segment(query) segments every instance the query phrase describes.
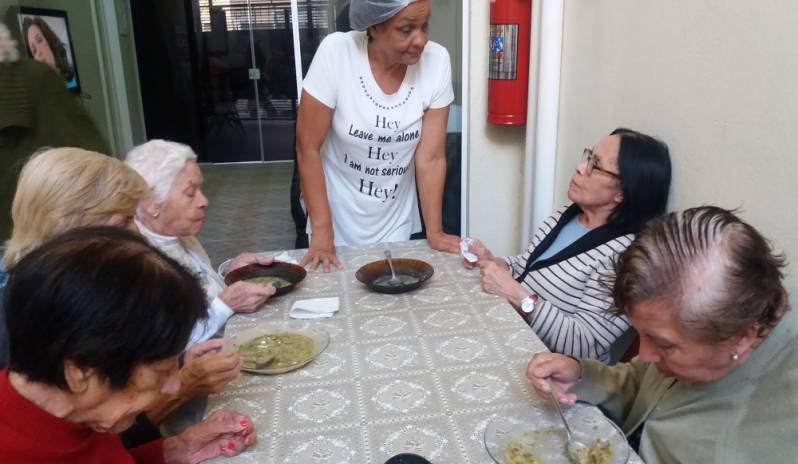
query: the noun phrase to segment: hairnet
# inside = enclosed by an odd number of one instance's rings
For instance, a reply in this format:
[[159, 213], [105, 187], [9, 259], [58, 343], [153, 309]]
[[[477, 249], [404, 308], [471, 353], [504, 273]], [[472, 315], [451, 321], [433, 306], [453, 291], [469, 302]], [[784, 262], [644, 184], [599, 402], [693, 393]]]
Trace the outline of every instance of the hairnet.
[[408, 5], [417, 0], [351, 0], [349, 13], [350, 25], [354, 30], [363, 31], [372, 26], [387, 21], [397, 13]]

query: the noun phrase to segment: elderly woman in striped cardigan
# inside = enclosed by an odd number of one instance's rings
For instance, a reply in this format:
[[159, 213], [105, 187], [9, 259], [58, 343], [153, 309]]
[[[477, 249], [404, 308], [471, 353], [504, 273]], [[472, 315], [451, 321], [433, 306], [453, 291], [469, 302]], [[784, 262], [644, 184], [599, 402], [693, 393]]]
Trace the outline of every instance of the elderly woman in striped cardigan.
[[[630, 245], [636, 233], [644, 223], [665, 212], [671, 176], [671, 167], [668, 146], [650, 136], [628, 129], [618, 128], [592, 148], [586, 148], [569, 184], [568, 197], [571, 202], [546, 219], [536, 232], [529, 247], [521, 254], [504, 258], [494, 257], [488, 248], [478, 240], [473, 240], [468, 250], [477, 256], [484, 291], [506, 298], [552, 351], [609, 362], [611, 348], [631, 327], [624, 317], [612, 317], [607, 312], [613, 302], [605, 283], [613, 281], [613, 260]], [[475, 265], [464, 260], [464, 265], [469, 268]]]

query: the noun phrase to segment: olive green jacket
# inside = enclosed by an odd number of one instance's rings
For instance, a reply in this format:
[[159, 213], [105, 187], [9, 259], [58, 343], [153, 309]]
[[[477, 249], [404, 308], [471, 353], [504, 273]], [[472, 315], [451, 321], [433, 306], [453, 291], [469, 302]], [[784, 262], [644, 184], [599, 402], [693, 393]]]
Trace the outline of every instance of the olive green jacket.
[[98, 130], [75, 96], [66, 89], [63, 79], [46, 65], [32, 60], [24, 59], [13, 63], [0, 63], [0, 247], [10, 234], [10, 208], [19, 172], [29, 156], [41, 147], [77, 147], [108, 154], [108, 148]]
[[798, 315], [789, 310], [773, 331], [742, 365], [724, 377], [711, 383], [689, 385], [661, 375], [655, 366], [635, 358], [631, 362], [609, 367], [592, 360], [582, 360], [582, 379], [573, 389], [580, 399], [602, 406], [610, 417], [620, 424], [628, 436], [641, 424], [645, 422], [640, 442], [640, 455], [648, 464], [665, 463], [735, 464], [764, 463], [798, 463], [798, 331]]

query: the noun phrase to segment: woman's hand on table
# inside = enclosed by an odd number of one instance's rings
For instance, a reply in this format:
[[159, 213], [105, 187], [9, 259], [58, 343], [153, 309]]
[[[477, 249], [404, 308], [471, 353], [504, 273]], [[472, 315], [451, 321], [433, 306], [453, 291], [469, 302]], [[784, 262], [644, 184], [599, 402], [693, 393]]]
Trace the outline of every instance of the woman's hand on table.
[[[185, 365], [180, 369], [181, 387], [181, 394], [188, 398], [196, 396], [221, 393], [228, 383], [239, 376], [242, 364], [242, 359], [238, 351], [216, 352], [228, 339], [214, 339], [206, 342], [197, 343], [187, 350]], [[200, 355], [189, 358], [189, 351], [198, 350], [204, 350]]]
[[476, 263], [480, 266], [481, 284], [484, 291], [493, 294], [503, 297], [517, 307], [525, 297], [529, 296], [530, 292], [513, 278], [509, 270], [504, 263], [500, 264], [493, 260], [481, 260]]
[[229, 286], [217, 295], [222, 301], [236, 313], [250, 313], [255, 311], [266, 302], [269, 297], [275, 294], [276, 288], [271, 284], [267, 285], [263, 285], [242, 281], [238, 281]]
[[249, 252], [243, 252], [231, 261], [225, 273], [226, 274], [244, 266], [251, 264], [258, 264], [266, 266], [270, 265], [274, 262], [274, 258], [270, 256], [264, 256], [257, 253]]
[[581, 376], [581, 365], [576, 359], [562, 354], [545, 352], [537, 352], [528, 365], [526, 373], [537, 393], [543, 399], [548, 399], [549, 390], [554, 387], [554, 393], [560, 403], [567, 405], [573, 405], [577, 399], [577, 395], [570, 393], [565, 393], [578, 382]]
[[455, 235], [448, 234], [442, 231], [434, 232], [427, 231], [427, 240], [430, 247], [435, 250], [453, 253], [460, 253], [460, 237]]
[[336, 257], [333, 237], [331, 231], [320, 231], [311, 234], [310, 245], [308, 251], [304, 257], [300, 261], [300, 266], [308, 266], [308, 272], [315, 272], [320, 264], [322, 266], [322, 270], [326, 273], [330, 271], [331, 265], [336, 266], [339, 270], [343, 267], [340, 260]]
[[166, 463], [171, 464], [199, 463], [219, 456], [232, 457], [238, 455], [248, 447], [256, 443], [257, 439], [253, 423], [248, 416], [227, 410], [219, 410], [201, 422], [188, 428], [181, 434], [164, 440], [164, 458]]

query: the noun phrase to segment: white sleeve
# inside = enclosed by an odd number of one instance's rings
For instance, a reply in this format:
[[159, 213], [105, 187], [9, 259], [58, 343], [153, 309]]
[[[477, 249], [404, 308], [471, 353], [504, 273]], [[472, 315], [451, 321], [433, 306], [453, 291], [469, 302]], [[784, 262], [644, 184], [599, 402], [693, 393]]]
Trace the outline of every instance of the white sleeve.
[[335, 57], [344, 53], [343, 47], [344, 43], [341, 39], [349, 39], [346, 37], [340, 37], [344, 34], [338, 33], [334, 33], [327, 36], [323, 39], [316, 52], [306, 75], [302, 83], [303, 89], [326, 106], [334, 110], [336, 106], [338, 91], [338, 84], [336, 79], [337, 73], [335, 67]]
[[211, 302], [208, 309], [208, 318], [197, 322], [194, 327], [187, 347], [198, 342], [209, 340], [224, 326], [226, 322], [233, 313], [232, 309], [216, 296]]
[[429, 108], [434, 109], [443, 108], [449, 106], [454, 100], [454, 93], [452, 83], [452, 74], [450, 57], [448, 52], [444, 47], [440, 47], [442, 53], [437, 57], [441, 62], [439, 66], [441, 72], [437, 74], [439, 80], [433, 91], [430, 101]]

